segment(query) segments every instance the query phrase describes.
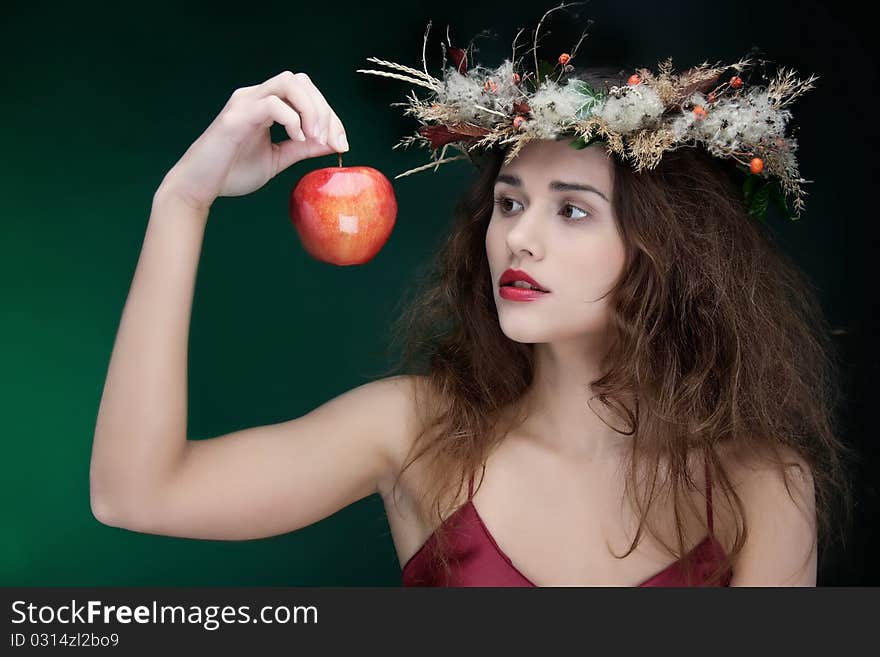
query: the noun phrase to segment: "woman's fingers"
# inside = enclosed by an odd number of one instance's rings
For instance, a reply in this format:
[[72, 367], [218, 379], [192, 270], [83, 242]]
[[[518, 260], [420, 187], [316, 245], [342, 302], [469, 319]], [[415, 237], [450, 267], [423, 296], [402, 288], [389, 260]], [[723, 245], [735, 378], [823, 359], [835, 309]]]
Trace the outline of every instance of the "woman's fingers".
[[287, 103], [282, 99], [275, 95], [271, 95], [257, 102], [264, 106], [259, 110], [270, 127], [272, 122], [276, 122], [284, 126], [290, 139], [299, 142], [305, 141], [306, 137], [302, 129], [301, 118], [299, 114]]
[[330, 113], [329, 131], [330, 137], [327, 142], [332, 145], [339, 151], [344, 152], [349, 150], [345, 130], [340, 119], [331, 108]]
[[326, 127], [328, 138], [328, 143], [331, 143], [340, 150], [348, 150], [344, 128], [341, 121], [338, 116], [326, 100], [322, 93], [307, 76], [306, 81], [312, 88], [319, 100], [318, 104], [326, 110]]
[[271, 146], [275, 154], [273, 172], [273, 177], [293, 164], [307, 158], [331, 154], [335, 151], [332, 146], [322, 144], [316, 141], [298, 142], [290, 140], [285, 140]]
[[[345, 152], [349, 149], [343, 124], [309, 76], [302, 72], [294, 74], [290, 71], [284, 71], [260, 84], [237, 90], [237, 94], [246, 96], [258, 102], [274, 97], [289, 108], [291, 112], [285, 112], [276, 101], [271, 101], [259, 111], [259, 122], [270, 121], [264, 126], [271, 126], [271, 119], [283, 124], [292, 140], [297, 140], [300, 133], [336, 150]], [[279, 120], [278, 116], [283, 116], [285, 120]]]
[[289, 71], [284, 71], [259, 85], [250, 88], [258, 98], [274, 95], [291, 104], [293, 108], [302, 116], [301, 122], [303, 131], [308, 137], [320, 140], [324, 118], [323, 111], [310, 83], [306, 83], [308, 76], [304, 73], [293, 74]]

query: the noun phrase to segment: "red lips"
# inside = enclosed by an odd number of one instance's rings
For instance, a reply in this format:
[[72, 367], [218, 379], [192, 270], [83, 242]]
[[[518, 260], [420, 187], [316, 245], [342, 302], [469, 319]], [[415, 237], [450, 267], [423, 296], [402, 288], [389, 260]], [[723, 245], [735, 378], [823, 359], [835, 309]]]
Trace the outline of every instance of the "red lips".
[[525, 271], [516, 269], [508, 269], [500, 276], [499, 285], [502, 286], [521, 280], [526, 282], [538, 289], [545, 292], [550, 292], [534, 279]]

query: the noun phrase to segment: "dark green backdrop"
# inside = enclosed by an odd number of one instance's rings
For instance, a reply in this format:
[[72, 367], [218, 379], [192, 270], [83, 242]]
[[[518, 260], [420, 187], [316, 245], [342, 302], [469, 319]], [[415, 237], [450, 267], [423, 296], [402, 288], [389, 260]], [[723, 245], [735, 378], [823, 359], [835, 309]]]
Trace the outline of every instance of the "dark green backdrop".
[[[165, 173], [211, 122], [236, 87], [256, 84], [285, 69], [308, 72], [344, 122], [351, 146], [344, 163], [370, 165], [392, 176], [428, 160], [426, 150], [390, 148], [418, 125], [388, 104], [402, 101], [410, 86], [403, 82], [355, 73], [370, 55], [419, 67], [426, 20], [435, 21], [427, 54], [431, 71], [439, 75], [440, 37], [448, 23], [457, 46], [491, 25], [500, 38], [477, 41], [487, 64], [507, 56], [517, 27], [533, 28], [550, 3], [530, 6], [488, 1], [457, 12], [451, 4], [164, 2], [112, 3], [65, 2], [7, 6], [2, 28], [2, 231], [3, 459], [0, 492], [4, 513], [0, 537], [0, 585], [396, 585], [400, 574], [381, 500], [374, 495], [296, 533], [247, 542], [200, 541], [139, 534], [100, 525], [90, 513], [88, 475], [91, 440], [113, 340], [141, 247], [153, 193]], [[410, 277], [439, 244], [458, 194], [473, 174], [468, 163], [458, 162], [394, 181], [399, 203], [398, 223], [386, 247], [365, 267], [334, 267], [311, 260], [302, 249], [287, 216], [288, 194], [305, 171], [336, 164], [334, 155], [299, 162], [251, 196], [219, 199], [212, 209], [197, 279], [190, 341], [189, 436], [202, 438], [296, 417], [372, 377], [388, 365], [384, 350], [391, 314]], [[859, 247], [863, 208], [856, 192], [868, 186], [866, 169], [840, 153], [840, 138], [823, 117], [843, 106], [854, 121], [863, 115], [850, 79], [873, 80], [873, 73], [845, 59], [858, 49], [841, 6], [790, 14], [782, 3], [628, 2], [593, 2], [584, 13], [597, 21], [580, 50], [580, 61], [650, 67], [670, 55], [678, 68], [708, 60], [735, 61], [756, 44], [774, 61], [824, 78], [793, 107], [800, 132], [802, 174], [810, 180], [807, 212], [794, 226], [771, 214], [780, 242], [812, 276], [833, 322], [859, 334], [863, 306]], [[543, 42], [552, 56], [574, 44], [581, 30], [555, 21]], [[287, 137], [276, 124], [276, 141]]]

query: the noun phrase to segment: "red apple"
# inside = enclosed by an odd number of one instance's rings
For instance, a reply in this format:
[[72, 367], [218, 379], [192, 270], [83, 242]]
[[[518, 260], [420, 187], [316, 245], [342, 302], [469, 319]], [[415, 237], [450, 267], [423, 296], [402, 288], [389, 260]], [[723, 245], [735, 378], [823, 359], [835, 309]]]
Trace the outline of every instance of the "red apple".
[[370, 261], [385, 244], [391, 233], [396, 220], [397, 202], [391, 182], [380, 171], [368, 166], [339, 166], [318, 169], [308, 173], [299, 180], [292, 192], [289, 204], [290, 217], [305, 250], [315, 259], [335, 265], [363, 264]]

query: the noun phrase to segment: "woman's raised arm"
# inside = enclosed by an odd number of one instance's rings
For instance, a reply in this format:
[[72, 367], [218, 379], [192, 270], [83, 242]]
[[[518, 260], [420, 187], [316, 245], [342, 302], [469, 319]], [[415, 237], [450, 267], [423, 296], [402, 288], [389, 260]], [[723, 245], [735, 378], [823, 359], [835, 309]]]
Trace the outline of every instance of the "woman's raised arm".
[[[308, 525], [369, 494], [394, 470], [402, 443], [413, 429], [411, 376], [392, 377], [368, 383], [340, 395], [303, 416], [285, 422], [243, 430], [207, 440], [187, 440], [187, 348], [194, 284], [210, 207], [218, 196], [246, 195], [298, 160], [346, 149], [342, 124], [307, 75], [285, 72], [261, 84], [236, 90], [217, 118], [168, 173], [155, 194], [144, 243], [118, 329], [96, 423], [90, 471], [91, 503], [94, 515], [104, 523], [139, 531], [197, 538], [246, 539], [282, 533]], [[272, 144], [268, 129], [276, 121], [284, 125], [292, 139]]]

